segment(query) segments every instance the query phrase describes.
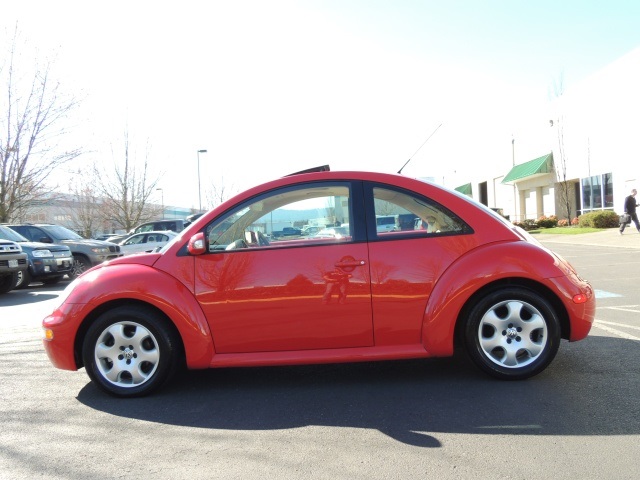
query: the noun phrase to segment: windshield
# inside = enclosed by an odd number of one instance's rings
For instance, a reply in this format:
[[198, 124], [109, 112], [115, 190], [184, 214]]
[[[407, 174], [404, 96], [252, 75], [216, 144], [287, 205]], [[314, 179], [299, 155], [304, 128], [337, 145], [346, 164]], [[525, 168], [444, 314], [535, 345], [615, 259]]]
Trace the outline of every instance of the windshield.
[[28, 242], [28, 239], [23, 236], [17, 232], [8, 227], [0, 225], [0, 238], [3, 239], [12, 241], [17, 242]]
[[56, 241], [69, 240], [79, 240], [84, 238], [65, 227], [57, 225], [51, 226], [46, 226], [46, 233], [50, 236]]

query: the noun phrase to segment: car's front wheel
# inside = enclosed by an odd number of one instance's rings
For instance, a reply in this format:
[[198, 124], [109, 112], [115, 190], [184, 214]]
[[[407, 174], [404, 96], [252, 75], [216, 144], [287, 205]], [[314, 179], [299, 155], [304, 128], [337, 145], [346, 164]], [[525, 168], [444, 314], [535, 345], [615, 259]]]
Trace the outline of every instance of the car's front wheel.
[[88, 258], [83, 255], [73, 254], [73, 260], [72, 271], [68, 275], [71, 280], [73, 280], [83, 273], [87, 270], [91, 268], [91, 264]]
[[538, 374], [550, 364], [558, 351], [561, 335], [559, 320], [553, 306], [540, 294], [525, 288], [512, 287], [494, 291], [478, 301], [470, 311], [464, 331], [464, 339], [467, 351], [472, 359], [482, 370], [495, 377], [502, 379], [524, 379]]
[[19, 280], [18, 274], [14, 272], [15, 273], [11, 273], [1, 276], [0, 277], [0, 294], [8, 292], [15, 288]]
[[90, 378], [102, 389], [111, 394], [122, 397], [142, 396], [150, 393], [168, 380], [177, 368], [179, 359], [179, 340], [171, 325], [159, 314], [150, 309], [137, 306], [121, 306], [105, 312], [90, 326], [84, 339], [82, 352], [85, 368]]
[[32, 281], [32, 279], [31, 275], [28, 270], [28, 268], [17, 273], [18, 277], [17, 285], [13, 288], [20, 289], [24, 289], [28, 288], [28, 287]]

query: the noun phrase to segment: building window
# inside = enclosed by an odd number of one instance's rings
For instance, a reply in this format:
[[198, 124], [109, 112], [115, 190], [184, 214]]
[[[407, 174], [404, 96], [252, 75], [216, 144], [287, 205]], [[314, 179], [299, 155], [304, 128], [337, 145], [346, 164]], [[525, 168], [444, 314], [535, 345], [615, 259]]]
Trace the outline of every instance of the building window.
[[582, 213], [586, 213], [595, 210], [609, 209], [613, 208], [613, 186], [612, 173], [597, 175], [582, 179], [581, 183], [582, 189]]

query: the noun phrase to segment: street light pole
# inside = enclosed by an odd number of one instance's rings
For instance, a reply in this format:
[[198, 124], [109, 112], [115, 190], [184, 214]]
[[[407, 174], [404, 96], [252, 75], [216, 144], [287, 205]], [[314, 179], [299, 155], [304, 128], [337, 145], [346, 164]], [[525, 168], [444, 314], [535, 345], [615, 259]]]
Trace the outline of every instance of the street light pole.
[[197, 165], [198, 173], [197, 171], [198, 177], [198, 185], [199, 205], [199, 209], [200, 213], [202, 211], [201, 192], [200, 170], [200, 153], [206, 153], [207, 151], [206, 149], [202, 149], [197, 151], [197, 158], [198, 160]]
[[164, 202], [163, 195], [163, 188], [156, 188], [156, 191], [160, 191], [161, 193], [161, 197], [162, 213], [162, 217], [164, 220], [165, 216]]

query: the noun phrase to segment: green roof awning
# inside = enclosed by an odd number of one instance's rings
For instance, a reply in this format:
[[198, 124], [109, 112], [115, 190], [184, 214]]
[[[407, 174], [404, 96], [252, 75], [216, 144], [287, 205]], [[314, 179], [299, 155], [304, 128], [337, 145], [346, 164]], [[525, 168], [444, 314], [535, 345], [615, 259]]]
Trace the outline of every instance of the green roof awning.
[[472, 187], [471, 183], [467, 183], [467, 184], [462, 185], [455, 188], [455, 192], [456, 191], [465, 195], [472, 195]]
[[501, 183], [515, 182], [522, 179], [536, 175], [547, 174], [553, 172], [553, 155], [551, 153], [521, 164], [513, 166], [513, 167], [505, 177]]

